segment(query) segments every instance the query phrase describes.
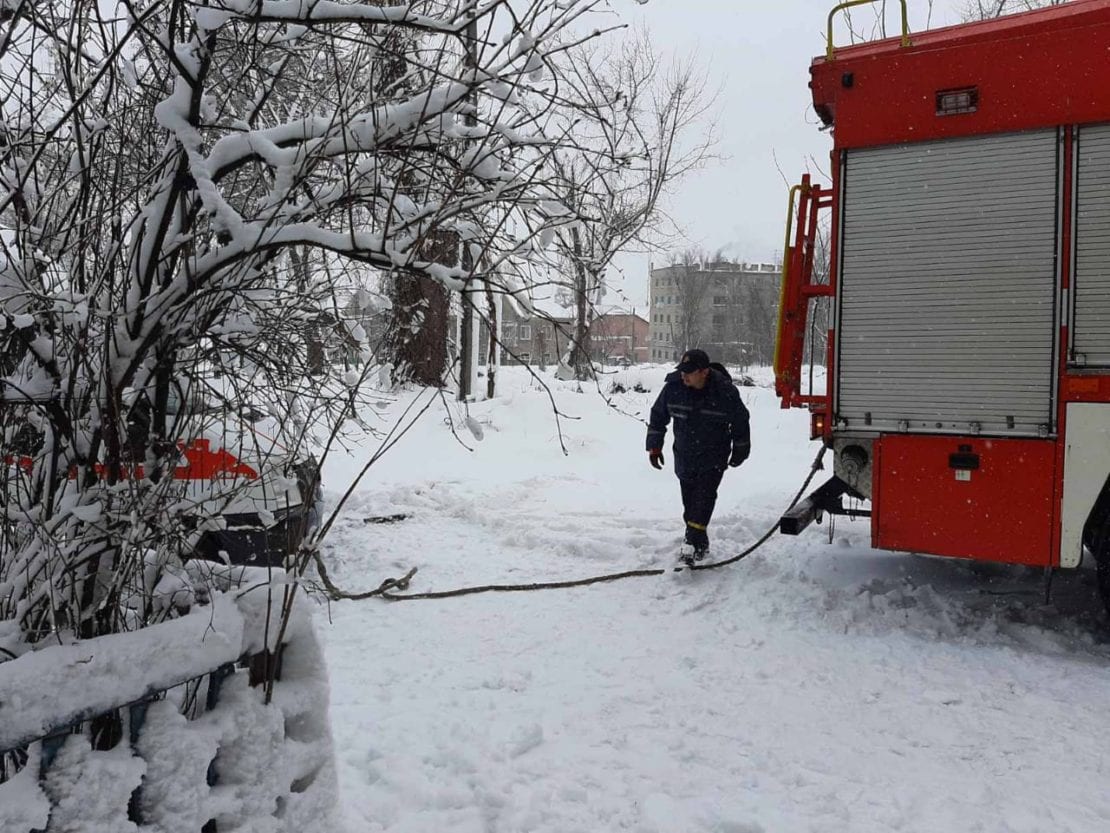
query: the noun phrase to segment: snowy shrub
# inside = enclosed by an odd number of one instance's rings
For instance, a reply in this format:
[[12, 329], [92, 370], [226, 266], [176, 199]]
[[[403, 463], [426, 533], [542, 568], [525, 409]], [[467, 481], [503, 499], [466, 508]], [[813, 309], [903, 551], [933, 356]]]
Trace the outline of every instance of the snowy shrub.
[[[562, 93], [544, 68], [572, 47], [559, 35], [601, 4], [600, 0], [539, 0], [519, 9], [507, 0], [287, 4], [279, 0], [185, 4], [159, 0], [131, 6], [117, 18], [96, 0], [18, 4], [0, 16], [0, 590], [0, 618], [18, 622], [18, 638], [1, 646], [14, 654], [49, 635], [72, 638], [139, 628], [181, 614], [194, 601], [179, 577], [200, 536], [251, 500], [259, 480], [280, 495], [296, 455], [325, 455], [341, 442], [350, 419], [370, 428], [374, 401], [367, 384], [381, 363], [362, 324], [340, 321], [337, 294], [357, 271], [371, 268], [387, 282], [417, 278], [451, 292], [466, 287], [500, 295], [523, 290], [542, 249], [538, 242], [574, 221], [546, 163], [557, 148], [573, 146], [570, 131], [548, 128]], [[228, 451], [244, 470], [221, 470], [202, 483], [184, 478], [183, 444], [202, 439]], [[332, 374], [320, 356], [329, 338], [356, 363]], [[299, 572], [309, 561], [304, 553], [288, 563]]]
[[[221, 741], [217, 757], [221, 780], [213, 790], [213, 805], [218, 827], [228, 826], [253, 818], [272, 818], [278, 807], [285, 764], [280, 758], [283, 742], [284, 717], [280, 711], [266, 708], [261, 690], [249, 687], [244, 675], [237, 675], [224, 686], [220, 699], [226, 706], [221, 727]], [[271, 821], [273, 829], [277, 829], [277, 821]]]
[[141, 793], [141, 815], [147, 828], [153, 833], [174, 833], [186, 830], [199, 830], [208, 820], [209, 788], [206, 781], [209, 764], [216, 756], [218, 735], [203, 721], [190, 722], [180, 712], [175, 702], [163, 700], [151, 704], [147, 710], [136, 750], [146, 763], [146, 775]]
[[[140, 800], [155, 827], [184, 829], [196, 823], [201, 761], [213, 751], [221, 780], [207, 795], [228, 829], [312, 829], [326, 812], [317, 798], [333, 786], [320, 654], [296, 622], [301, 582], [330, 523], [322, 523], [284, 560], [290, 574], [262, 577], [194, 566], [202, 537], [226, 531], [235, 515], [251, 513], [271, 531], [269, 501], [314, 493], [319, 484], [298, 463], [341, 447], [349, 422], [373, 433], [379, 358], [364, 327], [340, 320], [339, 292], [367, 268], [393, 285], [415, 280], [447, 292], [513, 296], [527, 289], [547, 241], [578, 224], [553, 157], [576, 144], [571, 122], [553, 118], [566, 93], [551, 74], [597, 33], [587, 14], [609, 9], [603, 0], [442, 0], [291, 3], [281, 0], [106, 4], [95, 0], [56, 3], [0, 3], [0, 664], [35, 669], [14, 710], [23, 723], [43, 731], [65, 724], [59, 711], [130, 703], [167, 676], [261, 652], [258, 686], [228, 679], [221, 710], [184, 723], [167, 706], [155, 705], [135, 751], [127, 741], [103, 751], [75, 736], [44, 772], [51, 830], [130, 830], [126, 799], [147, 772], [149, 793]], [[39, 691], [92, 679], [94, 672], [74, 650], [101, 656], [96, 685], [48, 708]], [[240, 586], [240, 630], [194, 629], [205, 616], [224, 616], [232, 588]], [[429, 330], [431, 313], [416, 303], [406, 312], [391, 308], [402, 329]], [[220, 462], [207, 472], [188, 455], [201, 446]], [[277, 647], [285, 641], [287, 677], [276, 687]], [[341, 372], [324, 361], [328, 343], [345, 355]], [[25, 819], [41, 813], [41, 797], [22, 805]], [[192, 757], [186, 762], [166, 755], [169, 742]], [[166, 783], [179, 778], [191, 782], [177, 794]]]
[[140, 784], [145, 768], [143, 760], [133, 755], [127, 744], [121, 744], [110, 750], [96, 752], [85, 735], [70, 735], [48, 769], [43, 785], [52, 806], [47, 833], [138, 833], [138, 827], [128, 819], [128, 802], [131, 794]]
[[0, 783], [0, 830], [13, 831], [41, 830], [46, 828], [50, 813], [50, 801], [38, 779], [41, 748], [38, 744], [29, 749], [29, 756], [22, 768], [8, 779]]

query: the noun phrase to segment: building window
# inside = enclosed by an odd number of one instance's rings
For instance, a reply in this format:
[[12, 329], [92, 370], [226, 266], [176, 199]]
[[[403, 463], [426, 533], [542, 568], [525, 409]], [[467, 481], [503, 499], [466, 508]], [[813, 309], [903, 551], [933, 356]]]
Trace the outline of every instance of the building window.
[[504, 323], [502, 326], [502, 341], [513, 341], [516, 337], [516, 324]]
[[518, 353], [519, 361], [524, 365], [529, 365], [531, 357], [530, 353], [526, 352]]
[[530, 325], [521, 324], [519, 328], [519, 341], [530, 341], [532, 337], [531, 329]]
[[727, 303], [727, 296], [713, 296], [713, 306], [725, 306]]

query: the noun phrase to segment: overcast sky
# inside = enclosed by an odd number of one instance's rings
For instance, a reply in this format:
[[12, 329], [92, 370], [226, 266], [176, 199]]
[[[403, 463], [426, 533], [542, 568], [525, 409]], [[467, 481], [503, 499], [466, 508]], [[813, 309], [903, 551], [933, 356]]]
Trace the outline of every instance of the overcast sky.
[[[709, 85], [720, 90], [718, 100], [720, 151], [728, 158], [685, 180], [669, 203], [672, 214], [690, 236], [691, 244], [712, 252], [722, 249], [730, 256], [752, 261], [772, 262], [782, 249], [788, 185], [797, 182], [804, 171], [827, 172], [831, 138], [819, 131], [807, 85], [810, 59], [824, 51], [826, 20], [835, 0], [650, 0], [641, 7], [629, 0], [613, 0], [625, 18], [646, 23], [659, 50], [694, 55], [708, 69]], [[648, 256], [622, 256], [617, 264], [624, 276], [613, 275], [606, 303], [624, 303], [621, 294], [638, 307], [646, 307]], [[928, 29], [955, 23], [958, 0], [936, 0]], [[925, 0], [908, 0], [911, 31], [926, 28], [929, 3]], [[887, 31], [898, 32], [898, 3], [891, 1]], [[856, 27], [875, 18], [866, 5], [855, 10]], [[665, 255], [653, 255], [657, 265], [665, 261]]]

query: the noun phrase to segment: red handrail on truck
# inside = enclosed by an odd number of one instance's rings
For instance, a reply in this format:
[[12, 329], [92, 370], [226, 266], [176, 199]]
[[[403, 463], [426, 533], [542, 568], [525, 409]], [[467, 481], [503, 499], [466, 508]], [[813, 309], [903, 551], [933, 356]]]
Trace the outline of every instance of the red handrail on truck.
[[814, 425], [822, 428], [812, 436], [822, 436], [828, 423], [829, 403], [828, 394], [803, 393], [802, 370], [805, 357], [806, 334], [810, 324], [810, 308], [812, 299], [832, 296], [834, 289], [831, 283], [813, 283], [813, 275], [816, 258], [819, 211], [832, 206], [831, 192], [811, 183], [810, 176], [806, 173], [800, 185], [791, 189], [787, 237], [787, 243], [784, 248], [782, 289], [780, 299], [775, 359], [776, 392], [781, 399], [783, 408], [808, 407], [814, 416]]

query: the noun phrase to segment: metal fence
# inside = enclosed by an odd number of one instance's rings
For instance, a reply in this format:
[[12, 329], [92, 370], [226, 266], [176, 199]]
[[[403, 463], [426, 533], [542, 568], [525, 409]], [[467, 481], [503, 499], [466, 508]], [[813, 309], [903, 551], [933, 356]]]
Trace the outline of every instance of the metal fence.
[[[336, 804], [334, 766], [327, 716], [327, 690], [314, 632], [306, 617], [300, 628], [290, 628], [287, 640], [277, 651], [255, 650], [168, 685], [155, 685], [127, 701], [75, 710], [60, 708], [58, 718], [37, 719], [43, 730], [31, 737], [14, 727], [0, 734], [0, 828], [6, 833], [38, 833], [93, 821], [92, 829], [155, 831], [159, 833], [217, 833], [221, 829], [253, 828], [265, 817], [267, 830], [319, 829]], [[299, 673], [281, 679], [287, 657], [293, 657]], [[0, 664], [0, 696], [5, 695], [4, 667], [14, 668], [19, 660]], [[23, 706], [24, 715], [36, 709], [49, 716], [49, 706], [38, 702]], [[269, 674], [275, 676], [272, 701], [264, 695]], [[48, 705], [52, 692], [44, 690], [40, 694]], [[244, 645], [259, 642], [244, 636]]]

